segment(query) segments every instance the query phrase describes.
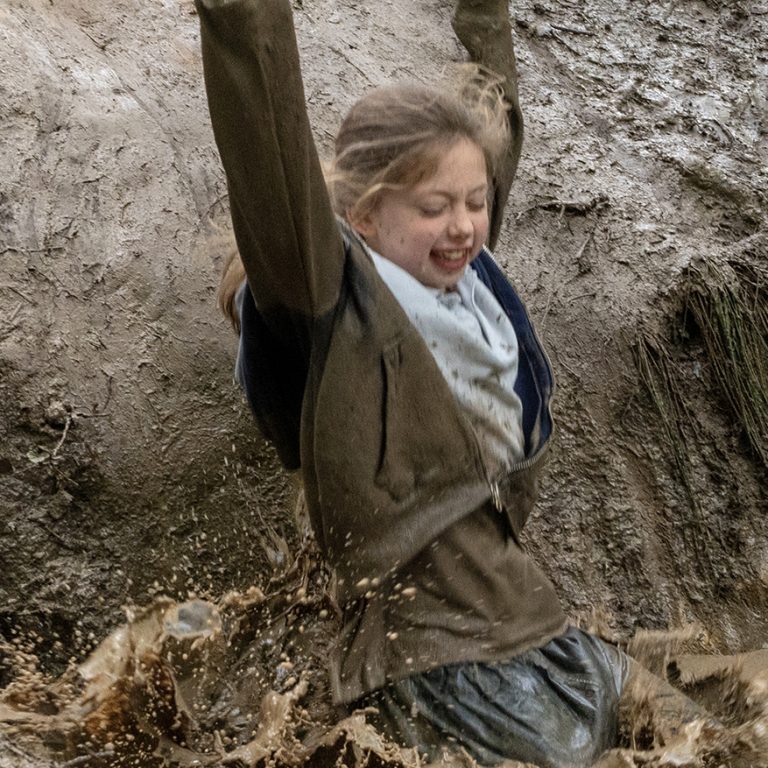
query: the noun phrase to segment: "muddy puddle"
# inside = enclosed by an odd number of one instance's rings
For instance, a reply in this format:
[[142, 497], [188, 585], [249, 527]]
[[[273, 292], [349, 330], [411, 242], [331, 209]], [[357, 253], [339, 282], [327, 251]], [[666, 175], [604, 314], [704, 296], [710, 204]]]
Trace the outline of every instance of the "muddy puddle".
[[[0, 693], [0, 767], [72, 766], [152, 768], [156, 766], [416, 766], [422, 764], [417, 754], [386, 742], [366, 721], [366, 712], [345, 713], [332, 708], [325, 681], [325, 667], [338, 617], [327, 571], [309, 544], [269, 583], [211, 600], [192, 597], [183, 604], [161, 596], [142, 608], [129, 610], [125, 623], [103, 639], [85, 659], [73, 661], [61, 676], [43, 674], [34, 638], [16, 638], [2, 647], [5, 687]], [[622, 716], [622, 746], [602, 758], [601, 768], [632, 766], [768, 766], [768, 650], [730, 657], [706, 653], [706, 633], [699, 627], [675, 631], [639, 634], [625, 644], [629, 653], [669, 680], [713, 715], [683, 724], [668, 712], [660, 713], [642, 686], [632, 692]], [[443, 763], [468, 765], [472, 762], [461, 754], [444, 756]]]

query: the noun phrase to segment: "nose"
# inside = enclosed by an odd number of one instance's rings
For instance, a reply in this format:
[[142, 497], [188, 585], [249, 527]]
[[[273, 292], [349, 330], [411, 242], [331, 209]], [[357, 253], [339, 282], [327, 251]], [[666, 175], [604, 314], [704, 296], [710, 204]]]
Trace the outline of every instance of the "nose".
[[466, 206], [462, 205], [455, 208], [448, 227], [448, 235], [453, 240], [460, 241], [464, 241], [473, 236], [474, 228]]

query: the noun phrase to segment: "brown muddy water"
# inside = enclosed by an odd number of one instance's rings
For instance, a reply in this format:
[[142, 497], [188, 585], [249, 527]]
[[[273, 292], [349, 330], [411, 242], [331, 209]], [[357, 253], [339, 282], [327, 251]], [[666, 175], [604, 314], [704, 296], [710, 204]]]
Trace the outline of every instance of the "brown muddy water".
[[[2, 648], [6, 686], [0, 693], [0, 768], [42, 766], [143, 767], [166, 766], [401, 766], [409, 768], [422, 764], [417, 754], [386, 742], [365, 720], [366, 712], [339, 712], [330, 705], [324, 669], [338, 617], [327, 570], [309, 544], [266, 584], [209, 601], [193, 597], [182, 604], [160, 596], [143, 608], [130, 610], [125, 623], [100, 642], [86, 658], [73, 661], [59, 677], [42, 673], [34, 638], [16, 638]], [[768, 766], [768, 650], [735, 656], [706, 655], [707, 635], [700, 627], [675, 631], [639, 634], [623, 645], [629, 653], [707, 709], [702, 717], [686, 723], [672, 711], [661, 712], [649, 692], [641, 686], [628, 697], [622, 715], [621, 747], [605, 755], [598, 764], [603, 768], [634, 766], [700, 766], [704, 768]], [[470, 765], [466, 755], [445, 755], [442, 763]]]

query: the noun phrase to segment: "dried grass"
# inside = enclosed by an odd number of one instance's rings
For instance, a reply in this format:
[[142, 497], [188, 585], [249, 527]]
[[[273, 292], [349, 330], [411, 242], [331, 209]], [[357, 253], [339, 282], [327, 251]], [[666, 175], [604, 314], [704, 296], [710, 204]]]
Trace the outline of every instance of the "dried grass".
[[702, 334], [712, 375], [729, 406], [737, 423], [742, 428], [754, 454], [768, 467], [768, 265], [756, 260], [753, 264], [746, 261], [731, 261], [724, 268], [709, 264], [704, 268], [690, 270], [686, 308]]
[[687, 335], [686, 328], [696, 328], [702, 340], [707, 370], [736, 426], [743, 434], [749, 449], [764, 466], [768, 468], [768, 262], [763, 254], [746, 251], [720, 264], [709, 262], [690, 267], [685, 274], [681, 295], [682, 309], [665, 334], [642, 330], [634, 348], [635, 360], [641, 379], [659, 416], [664, 441], [694, 509], [698, 508], [694, 487], [689, 446], [699, 440], [698, 423], [689, 400], [690, 373], [678, 361], [679, 339]]

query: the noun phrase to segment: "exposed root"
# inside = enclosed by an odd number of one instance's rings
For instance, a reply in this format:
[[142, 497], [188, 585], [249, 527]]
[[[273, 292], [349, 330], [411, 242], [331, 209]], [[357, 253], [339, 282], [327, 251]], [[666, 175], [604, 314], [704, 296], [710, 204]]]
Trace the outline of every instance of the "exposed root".
[[686, 301], [686, 306], [703, 337], [712, 374], [734, 415], [737, 424], [743, 429], [751, 449], [768, 468], [768, 266], [765, 252], [753, 260], [732, 260], [722, 267], [711, 264], [690, 270], [690, 285]]
[[690, 267], [686, 273], [680, 327], [671, 328], [672, 337], [665, 338], [655, 333], [641, 333], [635, 348], [635, 357], [640, 376], [660, 417], [664, 435], [692, 504], [696, 504], [687, 445], [691, 438], [696, 439], [696, 423], [687, 404], [685, 389], [685, 377], [673, 359], [674, 337], [685, 333], [684, 325], [691, 320], [703, 339], [709, 371], [733, 415], [735, 424], [742, 429], [751, 449], [764, 466], [768, 467], [768, 260], [768, 247], [762, 238], [751, 238], [741, 253], [722, 264], [708, 262]]
[[[740, 541], [732, 536], [726, 521], [712, 513], [712, 494], [731, 494], [730, 503], [739, 509], [738, 489], [729, 489], [722, 479], [730, 468], [731, 457], [751, 458], [762, 468], [768, 467], [768, 258], [768, 243], [763, 235], [746, 239], [721, 262], [706, 261], [690, 266], [683, 275], [673, 321], [661, 330], [641, 330], [634, 348], [636, 367], [657, 416], [661, 448], [669, 456], [672, 473], [684, 494], [689, 511], [683, 517], [676, 512], [680, 505], [670, 503], [665, 512], [678, 545], [695, 560], [698, 579], [686, 584], [689, 598], [696, 603], [702, 600], [700, 583], [720, 589], [731, 575], [718, 562], [716, 552], [739, 553]], [[726, 417], [720, 432], [714, 433], [700, 413], [714, 397], [719, 407], [716, 412]], [[733, 456], [740, 440], [741, 451]]]
[[675, 467], [687, 494], [691, 506], [695, 509], [699, 505], [692, 478], [688, 449], [689, 441], [686, 431], [695, 423], [680, 385], [674, 362], [669, 352], [669, 345], [656, 334], [640, 335], [634, 350], [636, 363], [641, 379], [660, 418], [660, 425], [667, 449], [671, 452]]

